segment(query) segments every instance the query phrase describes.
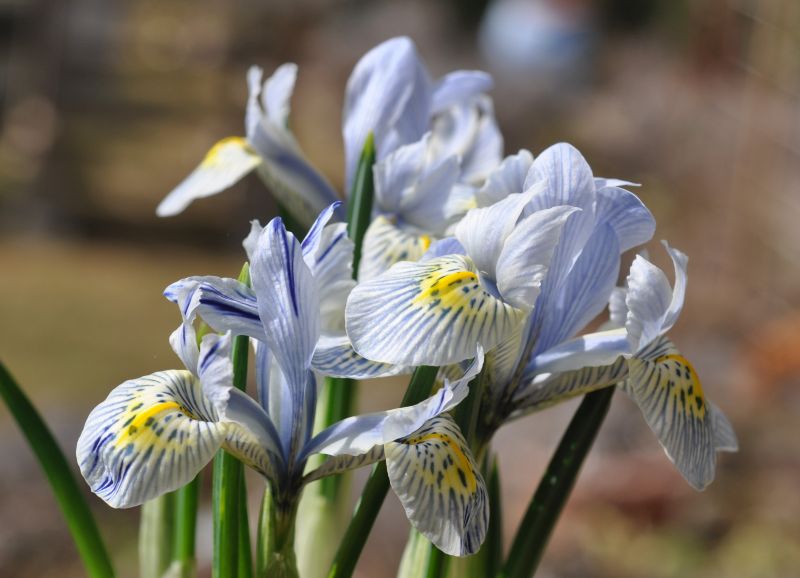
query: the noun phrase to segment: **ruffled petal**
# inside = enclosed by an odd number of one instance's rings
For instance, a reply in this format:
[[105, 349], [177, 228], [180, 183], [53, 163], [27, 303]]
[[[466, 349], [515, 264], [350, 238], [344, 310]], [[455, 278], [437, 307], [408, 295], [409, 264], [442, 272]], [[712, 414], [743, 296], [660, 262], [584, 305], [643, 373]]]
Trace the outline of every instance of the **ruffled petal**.
[[78, 442], [77, 457], [81, 472], [93, 491], [112, 507], [131, 507], [176, 489], [191, 481], [216, 453], [225, 438], [227, 425], [219, 422], [216, 409], [204, 395], [199, 382], [189, 371], [164, 371], [128, 381], [114, 389], [105, 400], [90, 413]]
[[664, 273], [657, 267], [638, 254], [632, 263], [627, 280], [627, 290], [626, 303], [628, 311], [626, 326], [633, 351], [637, 351], [656, 340], [662, 333], [664, 317], [669, 309], [673, 296], [671, 287]]
[[481, 286], [477, 272], [469, 257], [447, 256], [416, 263], [400, 262], [377, 278], [357, 285], [348, 299], [346, 311], [346, 326], [355, 350], [366, 358], [381, 362], [407, 366], [452, 364], [471, 357], [479, 343], [488, 351], [510, 335], [527, 314], [494, 297]]
[[386, 461], [390, 482], [413, 526], [443, 552], [455, 556], [465, 556], [475, 553], [480, 547], [485, 537], [489, 516], [489, 504], [484, 480], [459, 429], [451, 417], [442, 415], [428, 421], [423, 427], [409, 436], [385, 446]]
[[229, 137], [220, 141], [213, 146], [195, 170], [163, 199], [155, 211], [160, 218], [179, 214], [194, 200], [214, 195], [230, 187], [262, 163], [262, 159], [243, 137]]

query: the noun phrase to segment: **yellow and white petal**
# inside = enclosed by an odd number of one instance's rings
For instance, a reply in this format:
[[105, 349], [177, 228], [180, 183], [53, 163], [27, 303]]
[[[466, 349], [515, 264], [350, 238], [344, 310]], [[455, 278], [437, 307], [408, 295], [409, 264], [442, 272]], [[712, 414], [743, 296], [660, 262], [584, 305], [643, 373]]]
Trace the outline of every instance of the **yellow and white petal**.
[[114, 507], [131, 507], [178, 488], [192, 480], [211, 459], [222, 444], [227, 426], [219, 422], [216, 410], [203, 393], [199, 382], [189, 371], [164, 371], [126, 382], [114, 389], [106, 399], [91, 412], [78, 442], [77, 457], [81, 472], [95, 494]]
[[400, 261], [418, 261], [430, 247], [432, 239], [429, 235], [398, 226], [392, 219], [384, 215], [379, 215], [370, 224], [365, 234], [361, 259], [359, 266], [358, 279], [363, 282], [373, 279]]
[[251, 147], [244, 137], [229, 137], [218, 142], [210, 150], [197, 168], [166, 197], [159, 205], [156, 211], [158, 216], [164, 217], [179, 214], [194, 200], [211, 196], [224, 190], [236, 183], [247, 174], [261, 164], [262, 159]]
[[355, 350], [365, 358], [392, 364], [411, 366], [452, 364], [474, 356], [476, 346], [480, 344], [487, 352], [511, 335], [526, 314], [493, 296], [483, 288], [473, 263], [467, 256], [452, 255], [415, 263], [400, 262], [377, 278], [357, 285], [348, 298], [346, 310], [346, 328]]
[[386, 444], [384, 448], [390, 482], [401, 502], [411, 523], [437, 547], [448, 555], [465, 556], [478, 551], [485, 537], [489, 516], [489, 505], [484, 481], [460, 431], [450, 416], [440, 415], [426, 423], [422, 428], [405, 438]]
[[714, 421], [700, 381], [690, 362], [678, 352], [668, 340], [662, 337], [658, 341], [669, 351], [653, 359], [631, 358], [629, 362], [629, 375], [624, 388], [640, 408], [646, 421], [658, 438], [666, 454], [693, 488], [701, 491], [713, 480], [715, 472], [715, 442]]

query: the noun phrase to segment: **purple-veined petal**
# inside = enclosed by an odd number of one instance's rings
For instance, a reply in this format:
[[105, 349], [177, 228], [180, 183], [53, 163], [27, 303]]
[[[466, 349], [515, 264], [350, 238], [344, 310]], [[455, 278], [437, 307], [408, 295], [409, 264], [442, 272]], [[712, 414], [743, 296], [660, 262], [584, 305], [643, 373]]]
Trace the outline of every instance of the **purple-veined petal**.
[[613, 227], [619, 242], [621, 253], [649, 241], [655, 232], [655, 220], [650, 212], [636, 195], [623, 189], [615, 187], [605, 187], [597, 190], [597, 201], [596, 218], [598, 223], [608, 223]]
[[488, 350], [508, 337], [526, 314], [493, 296], [482, 286], [473, 263], [468, 257], [453, 255], [415, 263], [400, 262], [378, 277], [357, 285], [351, 293], [346, 306], [346, 326], [355, 350], [366, 358], [391, 364], [407, 366], [452, 364], [471, 357], [478, 343]]

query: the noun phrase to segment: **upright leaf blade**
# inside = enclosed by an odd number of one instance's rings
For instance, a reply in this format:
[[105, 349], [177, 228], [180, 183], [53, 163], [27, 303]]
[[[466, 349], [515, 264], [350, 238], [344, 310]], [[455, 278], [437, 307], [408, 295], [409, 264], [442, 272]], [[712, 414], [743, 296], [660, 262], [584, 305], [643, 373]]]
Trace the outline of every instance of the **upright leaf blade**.
[[112, 563], [93, 516], [65, 457], [41, 416], [2, 363], [0, 363], [0, 395], [23, 433], [45, 473], [86, 568], [88, 575], [92, 578], [106, 578], [115, 576]]

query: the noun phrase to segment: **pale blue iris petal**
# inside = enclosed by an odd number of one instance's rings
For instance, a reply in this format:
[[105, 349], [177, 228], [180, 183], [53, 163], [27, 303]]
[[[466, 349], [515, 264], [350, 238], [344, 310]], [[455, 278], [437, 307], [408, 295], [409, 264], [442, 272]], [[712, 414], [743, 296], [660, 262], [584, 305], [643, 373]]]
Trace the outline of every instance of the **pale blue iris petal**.
[[490, 207], [471, 209], [455, 228], [455, 235], [482, 274], [488, 275], [492, 280], [496, 280], [496, 264], [507, 238], [513, 229], [528, 204], [540, 191], [541, 187], [533, 187], [530, 191], [511, 195]]
[[[303, 154], [293, 136], [283, 127], [278, 127], [269, 122], [262, 121], [257, 125], [249, 139], [253, 148], [264, 161], [258, 170], [258, 174], [265, 182], [276, 199], [296, 218], [305, 225], [311, 225], [311, 215], [316, 215], [338, 199], [336, 192], [328, 182], [310, 163]], [[338, 209], [337, 214], [343, 219], [344, 213]]]
[[594, 215], [593, 207], [595, 200], [595, 189], [594, 178], [590, 167], [580, 152], [574, 147], [566, 143], [559, 143], [546, 148], [534, 161], [523, 185], [526, 190], [534, 184], [543, 180], [547, 182], [548, 186], [531, 204], [531, 211], [561, 205], [570, 205], [579, 207], [589, 214], [591, 219]]
[[412, 41], [406, 37], [398, 37], [386, 41], [369, 51], [357, 63], [347, 83], [343, 119], [343, 134], [345, 147], [346, 191], [350, 190], [358, 161], [368, 134], [373, 131], [378, 157], [382, 159], [399, 146], [418, 140], [426, 132], [430, 114], [429, 104], [431, 91], [430, 80]]
[[207, 277], [198, 285], [197, 294], [197, 312], [210, 327], [219, 332], [231, 331], [236, 335], [245, 335], [261, 340], [265, 339], [264, 328], [258, 310], [255, 292], [250, 288], [235, 279], [214, 277]]
[[193, 172], [167, 195], [157, 207], [156, 214], [161, 217], [173, 216], [180, 213], [195, 200], [211, 196], [219, 193], [236, 183], [261, 164], [262, 160], [258, 153], [251, 148], [243, 137], [230, 137], [220, 141], [213, 146]]
[[254, 132], [256, 127], [262, 120], [265, 114], [260, 99], [262, 90], [263, 68], [256, 66], [251, 66], [248, 70], [247, 74], [248, 96], [245, 112], [245, 133], [249, 138]]
[[475, 358], [460, 378], [452, 382], [446, 381], [444, 386], [434, 395], [416, 405], [347, 418], [325, 429], [313, 438], [303, 452], [304, 457], [318, 452], [330, 455], [358, 455], [370, 451], [374, 446], [383, 444], [411, 434], [420, 428], [430, 419], [453, 408], [468, 395], [469, 383], [479, 372], [483, 365], [484, 356], [482, 348], [478, 348]]
[[425, 253], [420, 260], [423, 261], [449, 255], [465, 255], [465, 250], [463, 246], [455, 237], [448, 237], [434, 242]]
[[714, 404], [707, 400], [706, 402], [711, 415], [714, 432], [714, 443], [716, 451], [733, 452], [738, 451], [739, 447], [738, 439], [731, 423], [721, 410]]
[[258, 239], [260, 236], [263, 228], [258, 220], [251, 220], [251, 228], [248, 234], [242, 244], [246, 252], [248, 258], [248, 262], [252, 262], [257, 245]]
[[264, 85], [261, 95], [261, 104], [270, 122], [279, 127], [287, 127], [290, 110], [290, 101], [295, 85], [298, 68], [296, 64], [286, 63], [277, 68]]
[[348, 337], [343, 334], [327, 336], [323, 335], [318, 342], [312, 361], [314, 370], [324, 375], [334, 377], [343, 377], [355, 379], [367, 379], [407, 373], [410, 369], [369, 360], [356, 353]]
[[522, 149], [517, 154], [506, 157], [495, 170], [488, 175], [485, 182], [476, 194], [478, 206], [483, 207], [492, 205], [502, 200], [508, 196], [525, 190], [525, 181], [531, 166], [534, 160], [533, 156], [529, 151]]
[[406, 194], [414, 188], [428, 161], [428, 152], [430, 145], [430, 133], [418, 140], [400, 147], [393, 151], [375, 164], [374, 169], [375, 191], [375, 206], [381, 212], [393, 214], [400, 214], [403, 199]]
[[459, 162], [455, 156], [451, 156], [432, 166], [422, 175], [411, 192], [402, 199], [401, 214], [404, 220], [422, 230], [435, 235], [443, 234], [451, 223], [453, 215], [448, 214], [450, 207], [448, 202], [459, 175]]
[[198, 301], [197, 289], [201, 282], [211, 277], [189, 277], [173, 283], [166, 288], [163, 293], [166, 298], [177, 305], [181, 313], [182, 323], [171, 335], [169, 339], [170, 345], [188, 370], [195, 374], [197, 373], [198, 346], [194, 323]]
[[561, 343], [533, 357], [525, 368], [524, 379], [530, 381], [538, 374], [571, 371], [590, 366], [598, 366], [610, 364], [619, 356], [632, 354], [625, 329], [623, 328], [583, 335]]
[[478, 186], [482, 185], [490, 173], [501, 163], [503, 156], [504, 140], [495, 118], [491, 99], [485, 97], [478, 100], [481, 114], [477, 130], [472, 143], [462, 154], [460, 181]]
[[602, 225], [597, 227], [576, 260], [574, 265], [559, 284], [552, 283], [548, 273], [542, 288], [542, 292], [536, 306], [534, 317], [538, 332], [535, 352], [542, 352], [571, 337], [579, 331], [605, 308], [618, 277], [620, 264], [620, 252], [616, 236], [610, 225]]
[[341, 204], [338, 200], [322, 210], [308, 231], [301, 244], [304, 257], [308, 266], [312, 267], [319, 249], [322, 236], [322, 232]]
[[343, 222], [324, 226], [320, 237], [320, 241], [314, 255], [307, 255], [305, 259], [313, 275], [321, 296], [319, 305], [321, 330], [323, 334], [344, 333], [345, 327], [344, 310], [347, 297], [355, 285], [352, 275], [352, 266], [354, 245], [347, 235], [347, 226]]
[[606, 187], [637, 187], [641, 186], [641, 184], [619, 179], [609, 178], [595, 177], [594, 180], [596, 189], [599, 190]]
[[368, 359], [405, 366], [452, 364], [471, 357], [478, 343], [488, 350], [507, 338], [525, 316], [525, 312], [515, 308], [492, 296], [481, 283], [473, 263], [468, 257], [453, 255], [416, 263], [400, 262], [375, 279], [358, 284], [348, 298], [346, 310], [346, 328], [356, 351]]
[[627, 280], [627, 292], [626, 303], [628, 310], [626, 326], [633, 351], [637, 351], [655, 340], [662, 332], [663, 322], [672, 302], [673, 293], [668, 280], [661, 270], [638, 254], [632, 263]]
[[306, 484], [322, 478], [328, 476], [354, 470], [374, 463], [384, 459], [384, 451], [383, 446], [378, 445], [368, 452], [359, 455], [353, 456], [345, 454], [336, 456], [330, 456], [317, 468], [306, 474], [303, 478], [303, 483]]
[[447, 415], [440, 415], [428, 421], [423, 427], [412, 434], [395, 442], [388, 443], [384, 448], [388, 473], [391, 484], [413, 526], [443, 552], [453, 556], [465, 556], [475, 553], [480, 547], [485, 537], [489, 518], [489, 507], [486, 487], [477, 465], [462, 434], [452, 418]]
[[644, 244], [651, 239], [655, 231], [655, 220], [650, 212], [637, 196], [630, 192], [616, 187], [604, 187], [597, 190], [597, 200], [596, 219], [598, 223], [607, 223], [612, 226], [618, 238], [621, 252], [626, 251], [638, 245]]
[[486, 72], [474, 70], [470, 71], [464, 70], [459, 70], [447, 74], [435, 83], [432, 94], [431, 107], [431, 114], [438, 114], [455, 105], [466, 102], [483, 93], [490, 91], [493, 87], [492, 77]]
[[625, 326], [628, 312], [626, 303], [627, 293], [626, 288], [620, 287], [615, 287], [610, 294], [608, 307], [609, 309], [609, 317], [608, 326], [611, 328], [620, 328]]
[[663, 245], [668, 252], [673, 262], [675, 277], [675, 283], [671, 301], [663, 322], [661, 333], [665, 333], [670, 330], [676, 321], [683, 307], [685, 296], [687, 281], [687, 273], [688, 257], [683, 253], [676, 249], [670, 247], [666, 241], [662, 241]]
[[516, 307], [528, 310], [532, 309], [566, 222], [569, 216], [581, 209], [570, 206], [560, 206], [535, 212], [521, 220], [508, 236], [497, 260], [495, 276], [497, 287], [504, 300]]
[[131, 507], [185, 485], [210, 461], [223, 442], [228, 427], [220, 422], [214, 406], [204, 396], [198, 380], [188, 371], [165, 371], [128, 381], [114, 389], [105, 400], [91, 412], [78, 441], [77, 458], [82, 473], [94, 493], [114, 507]]
[[[251, 267], [251, 276], [253, 287], [258, 297], [257, 304], [265, 332], [265, 340], [287, 382], [289, 398], [280, 403], [291, 402], [290, 455], [303, 443], [313, 421], [313, 405], [317, 393], [313, 375], [310, 369], [312, 356], [320, 334], [319, 293], [316, 283], [303, 257], [301, 245], [294, 236], [286, 231], [281, 220], [277, 217], [263, 230]], [[282, 438], [285, 446], [287, 441], [281, 424]]]

